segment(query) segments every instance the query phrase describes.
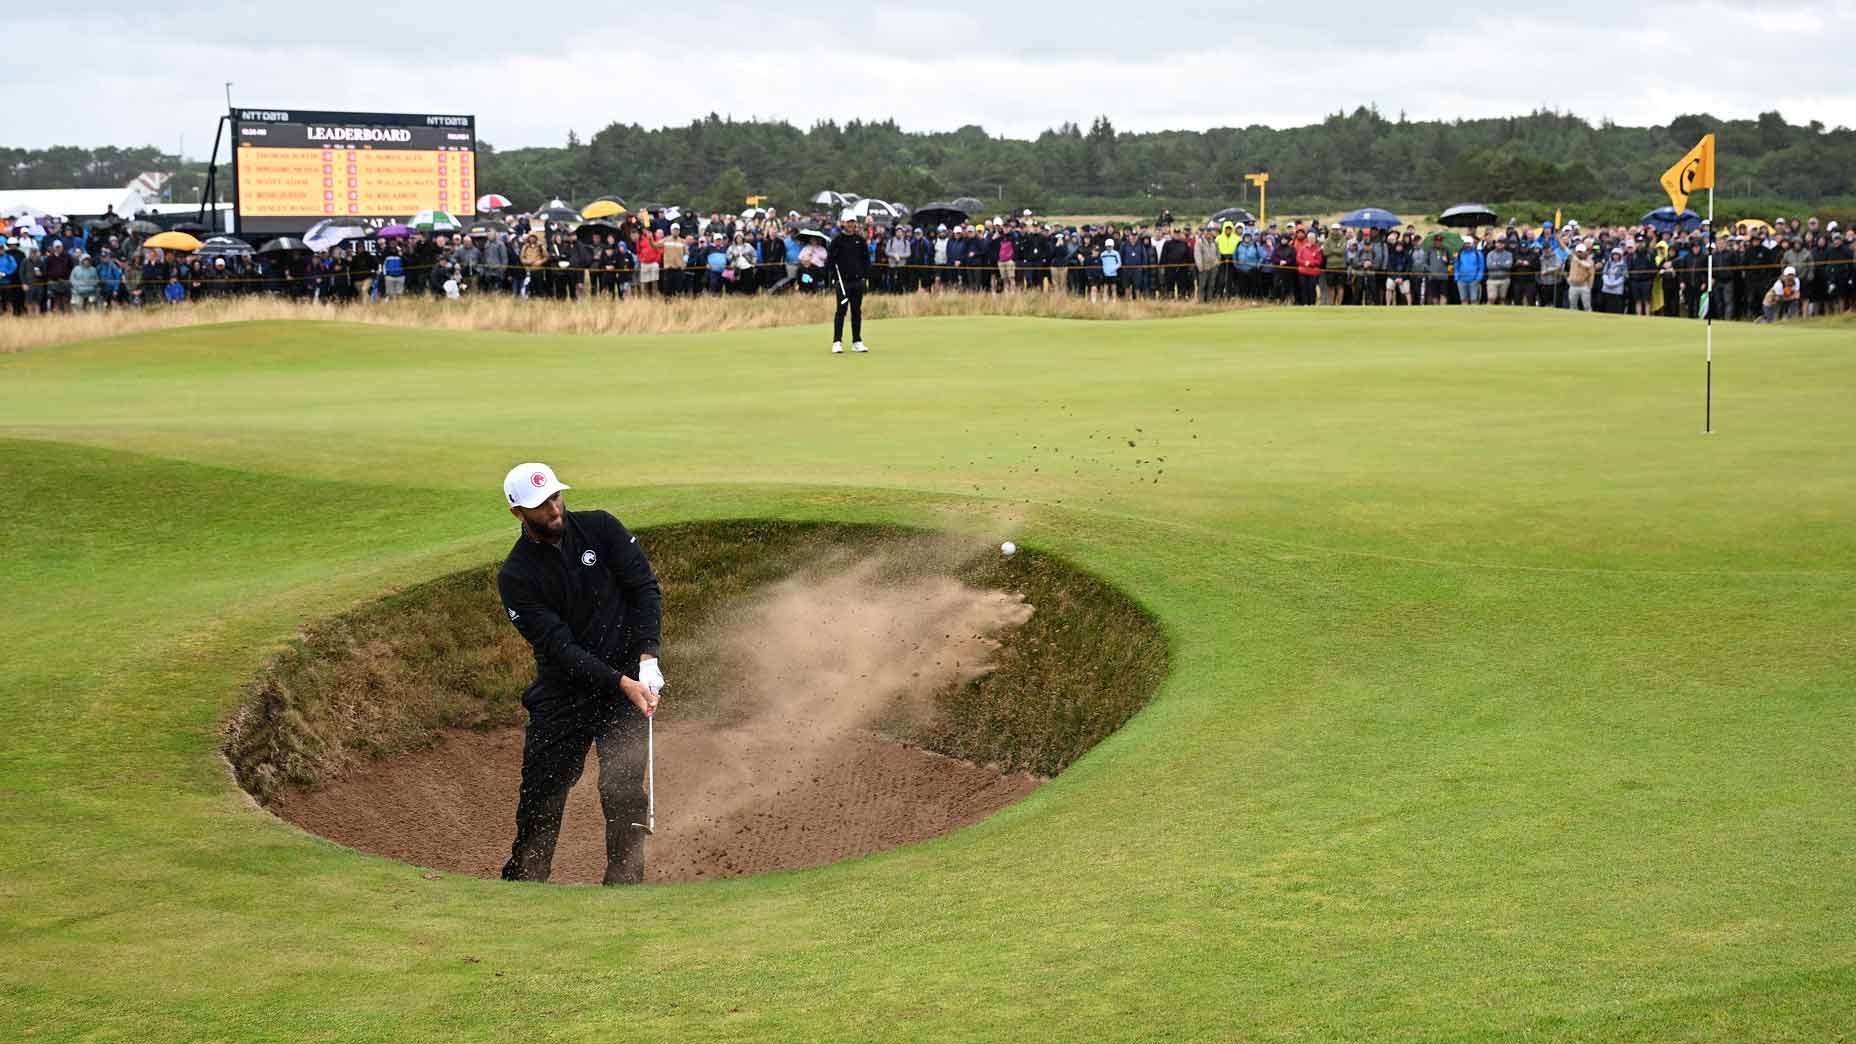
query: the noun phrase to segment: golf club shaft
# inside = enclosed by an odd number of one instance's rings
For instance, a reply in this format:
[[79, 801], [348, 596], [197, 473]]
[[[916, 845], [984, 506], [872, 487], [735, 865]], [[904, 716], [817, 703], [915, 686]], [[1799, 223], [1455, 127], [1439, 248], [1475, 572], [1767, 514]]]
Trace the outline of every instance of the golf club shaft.
[[654, 716], [647, 713], [647, 815], [645, 823], [633, 823], [632, 826], [645, 829], [646, 833], [654, 836], [655, 828], [655, 776], [654, 753]]

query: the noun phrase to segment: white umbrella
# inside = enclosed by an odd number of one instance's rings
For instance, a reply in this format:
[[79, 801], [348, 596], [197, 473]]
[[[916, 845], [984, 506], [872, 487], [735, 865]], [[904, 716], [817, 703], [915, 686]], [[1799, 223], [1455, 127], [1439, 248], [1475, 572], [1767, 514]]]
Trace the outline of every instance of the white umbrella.
[[847, 202], [843, 194], [830, 190], [822, 190], [811, 198], [810, 202], [821, 205], [842, 208]]
[[16, 222], [23, 220], [35, 224], [50, 216], [49, 213], [33, 206], [21, 203], [0, 211], [0, 217]]
[[368, 231], [357, 222], [352, 222], [347, 219], [326, 219], [311, 226], [304, 234], [303, 240], [312, 250], [323, 253], [346, 240], [364, 238]]
[[253, 255], [254, 251], [251, 245], [235, 237], [221, 235], [210, 237], [203, 241], [200, 249], [194, 252], [194, 257], [248, 257]]
[[857, 200], [847, 205], [840, 213], [840, 221], [852, 218], [875, 220], [882, 223], [887, 223], [903, 216], [904, 212], [884, 201], [871, 198]]

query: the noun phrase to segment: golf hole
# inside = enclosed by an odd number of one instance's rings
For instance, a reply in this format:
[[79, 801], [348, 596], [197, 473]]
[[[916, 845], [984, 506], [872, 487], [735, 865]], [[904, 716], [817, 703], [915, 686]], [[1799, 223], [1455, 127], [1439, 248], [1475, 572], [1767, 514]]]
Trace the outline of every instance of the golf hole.
[[[646, 842], [647, 881], [701, 880], [820, 865], [944, 834], [1019, 800], [1125, 722], [1156, 690], [1166, 671], [1167, 645], [1156, 621], [1117, 588], [1031, 546], [1005, 557], [996, 541], [875, 525], [730, 521], [640, 530], [665, 594], [663, 663], [670, 683], [656, 722], [657, 834]], [[305, 829], [357, 849], [448, 872], [495, 877], [513, 837], [524, 715], [519, 699], [534, 670], [531, 652], [500, 611], [491, 564], [426, 582], [308, 627], [263, 669], [228, 726], [225, 752], [241, 785], [269, 810]], [[603, 829], [591, 757], [569, 800], [552, 879], [561, 883], [596, 883], [604, 866]]]

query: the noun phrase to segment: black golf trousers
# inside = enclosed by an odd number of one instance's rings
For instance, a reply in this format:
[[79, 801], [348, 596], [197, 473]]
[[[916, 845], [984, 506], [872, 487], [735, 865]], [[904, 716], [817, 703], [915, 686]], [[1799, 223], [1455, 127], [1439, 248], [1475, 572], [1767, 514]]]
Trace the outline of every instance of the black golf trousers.
[[864, 290], [863, 281], [858, 279], [845, 280], [839, 291], [839, 296], [834, 317], [834, 342], [841, 342], [843, 338], [843, 327], [847, 309], [851, 318], [853, 341], [861, 341], [861, 306]]
[[515, 842], [500, 876], [509, 881], [547, 881], [569, 791], [582, 774], [589, 746], [597, 747], [599, 771], [598, 787], [605, 821], [607, 864], [603, 884], [640, 883], [643, 875], [643, 832], [631, 824], [645, 822], [647, 804], [644, 788], [647, 719], [623, 695], [613, 694], [610, 698], [577, 696], [570, 699], [539, 701], [532, 704], [525, 734]]

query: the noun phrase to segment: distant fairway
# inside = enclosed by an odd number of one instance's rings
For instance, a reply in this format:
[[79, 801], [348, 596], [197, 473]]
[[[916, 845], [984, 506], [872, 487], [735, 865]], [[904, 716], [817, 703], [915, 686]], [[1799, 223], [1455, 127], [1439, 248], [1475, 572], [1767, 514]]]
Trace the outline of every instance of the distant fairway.
[[[1716, 327], [1716, 436], [1701, 437], [1701, 337], [1695, 324], [1516, 310], [1315, 309], [1116, 323], [970, 318], [876, 324], [870, 357], [829, 357], [819, 327], [622, 339], [427, 332], [323, 323], [252, 323], [157, 332], [0, 357], [0, 649], [0, 1040], [614, 1040], [1849, 1039], [1856, 1011], [1856, 333], [1846, 326]], [[496, 487], [509, 464], [546, 459], [575, 487], [570, 505], [608, 507], [632, 524], [759, 516], [940, 526], [1062, 553], [1114, 582], [1161, 617], [1173, 643], [1170, 679], [1134, 720], [1020, 805], [943, 839], [814, 871], [628, 891], [533, 887], [422, 873], [307, 836], [252, 807], [219, 759], [219, 727], [248, 677], [297, 626], [412, 582], [497, 558], [514, 536]]]

